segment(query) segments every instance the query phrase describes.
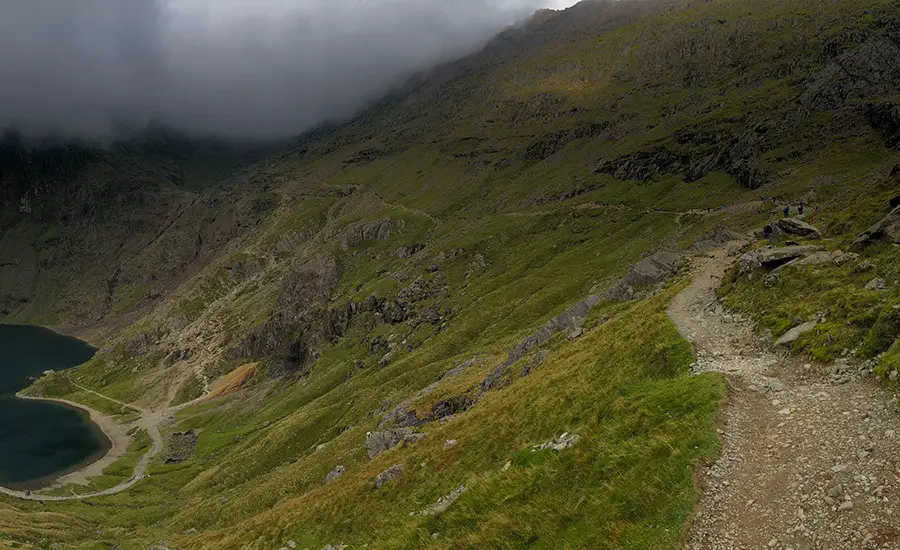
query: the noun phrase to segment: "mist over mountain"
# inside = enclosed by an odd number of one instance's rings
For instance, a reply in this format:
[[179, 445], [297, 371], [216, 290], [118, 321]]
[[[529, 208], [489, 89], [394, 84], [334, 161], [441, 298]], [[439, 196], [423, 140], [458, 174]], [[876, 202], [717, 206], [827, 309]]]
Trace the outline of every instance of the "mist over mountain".
[[0, 128], [13, 126], [31, 136], [56, 135], [102, 139], [158, 122], [190, 133], [254, 139], [287, 137], [329, 119], [347, 117], [413, 73], [478, 49], [494, 34], [540, 7], [564, 7], [565, 3], [536, 0], [384, 0], [376, 2], [353, 0], [259, 0], [177, 1], [57, 0], [13, 1], [0, 6], [0, 82]]

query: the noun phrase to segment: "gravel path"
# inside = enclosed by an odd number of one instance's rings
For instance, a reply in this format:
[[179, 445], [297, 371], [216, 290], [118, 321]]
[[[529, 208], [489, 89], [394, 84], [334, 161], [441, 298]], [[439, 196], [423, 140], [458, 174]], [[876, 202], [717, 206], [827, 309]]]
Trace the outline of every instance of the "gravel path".
[[865, 376], [865, 368], [843, 363], [824, 369], [769, 351], [740, 316], [727, 313], [715, 299], [715, 288], [735, 257], [736, 250], [719, 250], [698, 259], [694, 283], [672, 301], [668, 313], [679, 329], [694, 344], [698, 359], [694, 372], [723, 372], [730, 382], [729, 400], [723, 412], [723, 454], [715, 465], [701, 473], [704, 493], [686, 543], [687, 549], [900, 549], [900, 419], [896, 399]]

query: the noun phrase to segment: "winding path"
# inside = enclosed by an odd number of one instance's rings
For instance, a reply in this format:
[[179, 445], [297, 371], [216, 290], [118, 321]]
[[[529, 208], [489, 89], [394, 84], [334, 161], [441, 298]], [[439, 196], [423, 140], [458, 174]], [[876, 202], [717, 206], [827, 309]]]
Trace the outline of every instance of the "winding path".
[[720, 459], [701, 474], [704, 493], [684, 546], [688, 549], [900, 549], [900, 420], [893, 396], [866, 377], [857, 364], [838, 362], [826, 370], [774, 352], [754, 334], [752, 327], [739, 316], [725, 312], [714, 295], [720, 279], [734, 260], [738, 246], [697, 258], [694, 282], [671, 302], [668, 315], [695, 347], [698, 361], [694, 372], [721, 372], [727, 377], [730, 390], [721, 428], [723, 451]]

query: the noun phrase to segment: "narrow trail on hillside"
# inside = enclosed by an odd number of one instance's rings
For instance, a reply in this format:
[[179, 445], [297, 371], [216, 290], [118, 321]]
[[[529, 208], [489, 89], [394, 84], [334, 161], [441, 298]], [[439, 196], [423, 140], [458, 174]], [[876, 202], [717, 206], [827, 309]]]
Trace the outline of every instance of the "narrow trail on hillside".
[[744, 319], [723, 310], [714, 293], [724, 273], [734, 261], [738, 246], [696, 258], [695, 281], [671, 302], [668, 313], [680, 331], [693, 343], [698, 359], [695, 372], [720, 372], [728, 378], [730, 389], [720, 432], [724, 444], [721, 458], [701, 475], [704, 493], [685, 544], [686, 549], [900, 549], [900, 419], [894, 399], [872, 380], [859, 376], [830, 376], [800, 359], [783, 357], [767, 349]]
[[143, 454], [135, 465], [132, 477], [128, 480], [110, 488], [90, 493], [66, 495], [47, 495], [40, 492], [74, 484], [86, 485], [90, 478], [103, 474], [103, 470], [122, 456], [130, 443], [131, 438], [125, 434], [124, 425], [80, 403], [61, 399], [18, 396], [24, 399], [38, 400], [61, 403], [87, 411], [112, 442], [111, 448], [103, 457], [75, 471], [60, 477], [53, 485], [37, 491], [19, 491], [0, 486], [0, 494], [23, 500], [52, 502], [80, 500], [90, 498], [114, 495], [126, 491], [143, 479], [151, 462], [164, 448], [164, 440], [159, 429], [161, 425], [172, 420], [174, 412], [201, 399], [176, 407], [155, 411], [143, 409], [107, 396], [73, 382], [76, 388], [136, 412], [141, 416], [134, 422], [127, 425], [133, 429], [145, 429], [151, 441], [150, 448]]

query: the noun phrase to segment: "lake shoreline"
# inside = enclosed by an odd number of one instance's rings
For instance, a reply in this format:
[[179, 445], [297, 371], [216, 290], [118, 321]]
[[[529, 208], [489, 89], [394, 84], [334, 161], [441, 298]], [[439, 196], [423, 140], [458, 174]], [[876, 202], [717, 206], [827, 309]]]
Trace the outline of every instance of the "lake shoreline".
[[74, 410], [85, 417], [90, 428], [103, 443], [103, 447], [79, 463], [58, 472], [27, 482], [4, 485], [8, 488], [19, 491], [42, 491], [72, 484], [87, 485], [91, 477], [101, 475], [106, 468], [124, 455], [131, 440], [122, 424], [110, 417], [83, 404], [63, 399], [46, 397], [38, 397], [17, 394], [15, 398], [30, 401], [37, 401], [54, 404]]

